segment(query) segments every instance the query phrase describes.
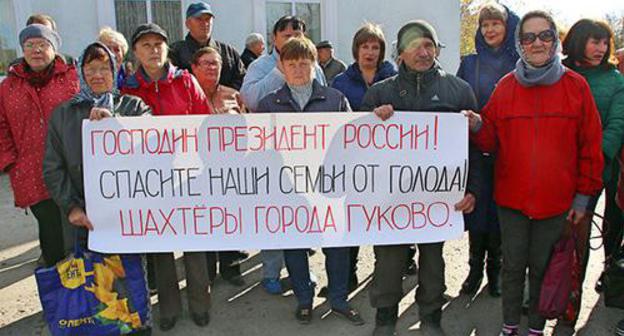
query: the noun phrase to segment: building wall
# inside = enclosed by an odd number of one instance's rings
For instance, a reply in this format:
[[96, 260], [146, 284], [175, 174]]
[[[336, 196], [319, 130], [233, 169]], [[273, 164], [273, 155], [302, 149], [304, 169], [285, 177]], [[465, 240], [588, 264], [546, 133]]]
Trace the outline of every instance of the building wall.
[[460, 14], [459, 1], [453, 0], [439, 0], [435, 1], [427, 0], [403, 0], [383, 1], [367, 0], [365, 6], [361, 0], [339, 0], [337, 6], [337, 13], [349, 13], [338, 17], [337, 38], [339, 42], [336, 47], [337, 54], [347, 63], [353, 62], [351, 47], [353, 35], [364, 22], [371, 22], [381, 24], [386, 40], [386, 56], [388, 60], [391, 56], [391, 49], [392, 41], [396, 40], [397, 32], [403, 24], [411, 20], [424, 19], [431, 23], [437, 31], [439, 38], [446, 46], [441, 53], [440, 60], [444, 68], [454, 74], [459, 65], [459, 48]]
[[62, 38], [62, 44], [61, 51], [68, 54], [75, 56], [79, 55], [86, 45], [87, 45], [95, 39], [99, 30], [96, 0], [62, 0], [46, 1], [24, 0], [14, 0], [14, 3], [21, 8], [16, 8], [17, 16], [16, 21], [18, 26], [17, 33], [23, 28], [28, 17], [33, 13], [44, 13], [53, 17], [57, 24], [59, 32]]
[[[335, 46], [337, 56], [347, 63], [354, 62], [351, 53], [351, 44], [354, 33], [364, 22], [369, 21], [381, 24], [387, 40], [387, 58], [391, 53], [391, 42], [396, 39], [396, 34], [401, 25], [410, 20], [423, 19], [430, 21], [437, 30], [441, 41], [447, 45], [443, 50], [440, 59], [443, 65], [449, 72], [454, 73], [459, 65], [459, 37], [460, 23], [459, 0], [439, 0], [435, 1], [429, 0], [393, 0], [389, 1], [367, 0], [321, 0], [322, 30], [322, 39], [331, 39]], [[87, 44], [94, 40], [100, 27], [104, 25], [115, 27], [114, 8], [114, 0], [13, 0], [17, 25], [17, 33], [24, 26], [26, 18], [32, 13], [42, 12], [51, 15], [57, 22], [63, 41], [62, 52], [77, 56]], [[245, 38], [250, 32], [259, 32], [265, 35], [264, 0], [229, 0], [225, 1], [209, 0], [215, 14], [214, 36], [218, 39], [229, 43], [242, 52]], [[183, 10], [195, 0], [182, 0]]]
[[[224, 41], [229, 43], [237, 49], [241, 54], [244, 49], [244, 42], [248, 34], [254, 32], [253, 4], [253, 0], [238, 0], [216, 1], [210, 1], [212, 9], [215, 14], [213, 36], [218, 40]], [[259, 33], [265, 35], [263, 30]]]

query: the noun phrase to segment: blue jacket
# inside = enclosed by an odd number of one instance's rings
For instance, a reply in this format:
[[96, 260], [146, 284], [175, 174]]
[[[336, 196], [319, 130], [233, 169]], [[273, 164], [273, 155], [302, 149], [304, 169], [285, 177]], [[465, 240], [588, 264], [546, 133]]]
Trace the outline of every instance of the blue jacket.
[[350, 112], [351, 109], [347, 100], [343, 94], [339, 91], [322, 85], [315, 79], [313, 82], [312, 94], [307, 104], [301, 109], [292, 96], [290, 89], [286, 83], [278, 90], [272, 92], [261, 100], [256, 111], [260, 113], [265, 112], [281, 113], [290, 112]]
[[[333, 82], [332, 87], [343, 93], [347, 98], [354, 111], [360, 111], [362, 101], [365, 94], [368, 89], [368, 86], [364, 79], [357, 63], [355, 62], [348, 67], [346, 71], [336, 77]], [[384, 61], [378, 69], [372, 84], [393, 76], [397, 74], [397, 72], [393, 65], [389, 61]]]
[[497, 50], [492, 49], [486, 44], [485, 39], [478, 27], [475, 37], [476, 54], [472, 54], [464, 57], [457, 72], [457, 76], [468, 82], [473, 89], [478, 102], [478, 106], [479, 110], [483, 109], [490, 97], [499, 79], [514, 69], [519, 56], [517, 53], [515, 43], [515, 31], [519, 21], [518, 16], [506, 7], [508, 15], [506, 27], [506, 36], [502, 46]]
[[[284, 76], [277, 68], [277, 63], [279, 60], [279, 53], [274, 49], [273, 52], [262, 56], [257, 59], [250, 65], [244, 78], [240, 92], [245, 104], [252, 112], [256, 112], [259, 102], [267, 95], [271, 92], [280, 88], [285, 84]], [[323, 71], [319, 65], [315, 62], [315, 74], [317, 80], [323, 85], [327, 84]]]

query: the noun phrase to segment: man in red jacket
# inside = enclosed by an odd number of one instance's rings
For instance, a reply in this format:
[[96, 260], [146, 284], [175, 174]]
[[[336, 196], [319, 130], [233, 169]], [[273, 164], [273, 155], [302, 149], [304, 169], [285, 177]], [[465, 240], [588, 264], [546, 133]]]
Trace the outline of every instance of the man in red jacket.
[[50, 266], [63, 259], [65, 252], [63, 238], [62, 215], [56, 204], [51, 200], [43, 180], [42, 165], [48, 121], [53, 111], [59, 104], [73, 96], [79, 90], [76, 69], [72, 64], [66, 64], [58, 52], [61, 40], [56, 32], [42, 24], [32, 24], [21, 30], [19, 37], [24, 56], [20, 61], [9, 68], [8, 76], [0, 85], [0, 171], [8, 172], [15, 199], [15, 205], [22, 208], [30, 208], [37, 220], [39, 227], [39, 239], [45, 265]]

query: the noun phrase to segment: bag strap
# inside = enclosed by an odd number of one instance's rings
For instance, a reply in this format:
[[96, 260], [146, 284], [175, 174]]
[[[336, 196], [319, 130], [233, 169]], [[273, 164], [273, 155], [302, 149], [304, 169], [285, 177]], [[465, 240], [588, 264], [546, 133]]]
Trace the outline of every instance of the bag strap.
[[72, 225], [72, 227], [74, 231], [74, 237], [73, 241], [74, 249], [74, 256], [77, 258], [83, 258], [84, 254], [84, 250], [81, 246], [79, 240], [79, 230], [81, 229]]
[[[591, 226], [595, 227], [598, 232], [598, 235], [592, 236], [591, 233], [592, 227], [589, 228], [590, 232], [589, 245], [590, 250], [596, 251], [602, 248], [604, 244], [604, 238], [609, 229], [609, 222], [602, 216], [593, 211], [592, 216], [592, 224]], [[600, 239], [600, 242], [598, 246], [594, 248], [591, 244], [591, 240]], [[596, 217], [602, 220], [602, 228], [595, 219]], [[611, 251], [614, 252], [616, 251]]]

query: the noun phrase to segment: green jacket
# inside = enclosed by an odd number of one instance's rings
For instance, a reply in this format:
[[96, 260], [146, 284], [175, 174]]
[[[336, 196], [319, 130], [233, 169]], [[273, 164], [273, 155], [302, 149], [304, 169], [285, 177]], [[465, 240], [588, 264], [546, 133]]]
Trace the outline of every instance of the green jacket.
[[602, 124], [603, 136], [603, 153], [605, 157], [605, 169], [603, 173], [603, 177], [605, 185], [611, 180], [612, 174], [612, 170], [617, 164], [617, 157], [624, 141], [624, 77], [616, 70], [614, 66], [610, 66], [608, 70], [599, 67], [589, 68], [573, 67], [573, 69], [583, 76], [588, 82], [599, 112]]

